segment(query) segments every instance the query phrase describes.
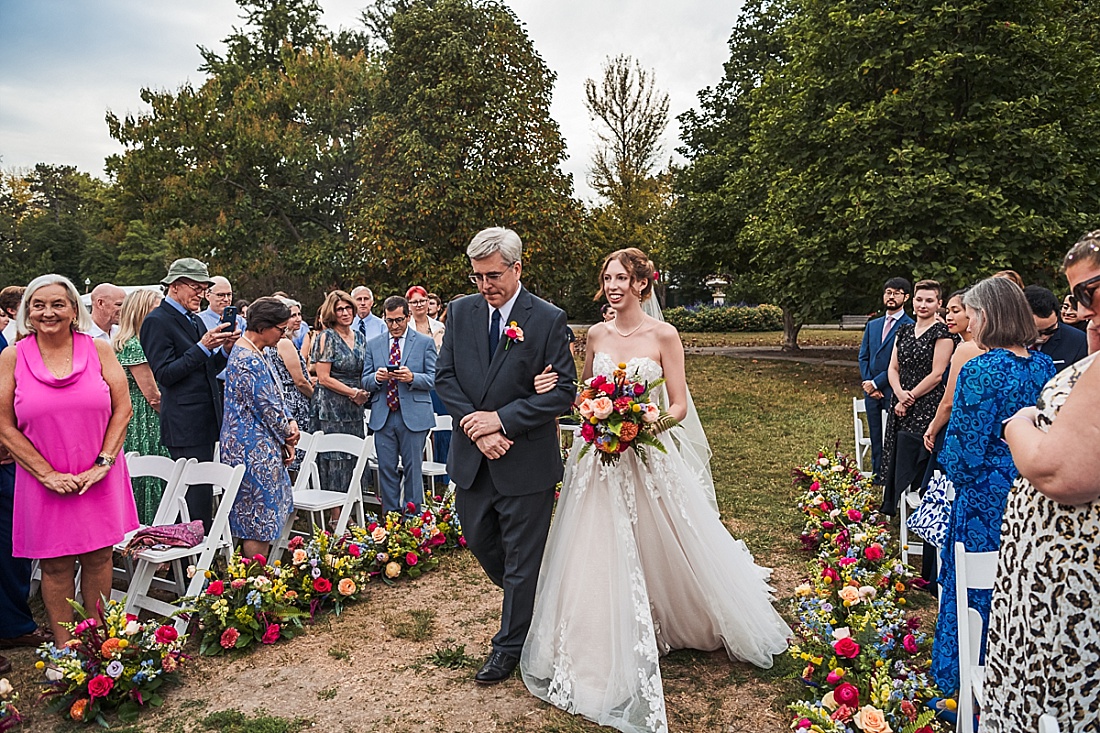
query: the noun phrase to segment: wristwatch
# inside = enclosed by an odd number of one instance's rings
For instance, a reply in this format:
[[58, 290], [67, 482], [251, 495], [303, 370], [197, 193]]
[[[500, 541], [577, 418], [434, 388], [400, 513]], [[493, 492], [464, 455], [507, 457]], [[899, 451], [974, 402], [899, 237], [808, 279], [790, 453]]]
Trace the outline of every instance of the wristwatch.
[[94, 465], [100, 467], [111, 467], [115, 462], [115, 458], [110, 456], [106, 454], [101, 454], [97, 456], [94, 462]]

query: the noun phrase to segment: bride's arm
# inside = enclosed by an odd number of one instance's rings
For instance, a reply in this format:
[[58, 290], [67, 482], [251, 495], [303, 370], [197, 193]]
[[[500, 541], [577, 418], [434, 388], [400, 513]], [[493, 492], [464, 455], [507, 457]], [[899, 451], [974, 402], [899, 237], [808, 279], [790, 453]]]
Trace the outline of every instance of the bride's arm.
[[[684, 350], [677, 330], [671, 324], [663, 324], [658, 332], [658, 340], [661, 356], [661, 361], [669, 402], [668, 413], [678, 421], [682, 421], [687, 413], [687, 391], [685, 369]], [[586, 357], [586, 374], [588, 367]]]
[[603, 322], [590, 327], [586, 336], [585, 355], [585, 359], [580, 380], [583, 383], [593, 376], [593, 359], [602, 341], [603, 332], [606, 330], [606, 326]]

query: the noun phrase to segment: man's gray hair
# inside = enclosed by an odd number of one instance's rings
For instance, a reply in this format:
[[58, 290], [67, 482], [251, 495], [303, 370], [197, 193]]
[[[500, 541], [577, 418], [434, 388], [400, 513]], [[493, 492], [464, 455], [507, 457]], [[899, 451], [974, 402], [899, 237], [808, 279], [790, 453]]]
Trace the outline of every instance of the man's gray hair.
[[359, 285], [354, 288], [350, 291], [350, 296], [355, 297], [357, 293], [365, 291], [367, 294], [373, 300], [374, 298], [372, 290], [368, 287], [363, 285]]
[[501, 227], [491, 227], [482, 230], [474, 237], [467, 249], [467, 255], [472, 260], [480, 260], [499, 252], [508, 267], [521, 260], [523, 247], [521, 239], [515, 231]]
[[81, 299], [79, 292], [71, 281], [64, 276], [57, 274], [46, 274], [36, 278], [29, 283], [23, 294], [16, 317], [17, 335], [21, 337], [33, 332], [29, 319], [29, 303], [32, 297], [37, 290], [50, 285], [62, 285], [66, 291], [68, 298], [76, 313], [76, 318], [73, 325], [74, 329], [81, 332], [86, 332], [90, 330], [93, 322]]

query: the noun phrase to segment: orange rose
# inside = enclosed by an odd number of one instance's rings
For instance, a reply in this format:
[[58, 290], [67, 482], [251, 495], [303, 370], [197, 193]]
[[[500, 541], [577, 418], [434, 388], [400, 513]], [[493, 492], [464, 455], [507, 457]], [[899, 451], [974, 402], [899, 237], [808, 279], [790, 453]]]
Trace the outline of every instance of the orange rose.
[[72, 720], [77, 721], [83, 721], [88, 704], [88, 699], [84, 698], [75, 700], [70, 709], [69, 714]]
[[857, 726], [862, 729], [865, 733], [893, 733], [892, 729], [885, 719], [882, 711], [870, 705], [865, 705], [858, 711], [853, 719]]
[[101, 653], [104, 657], [108, 657], [116, 652], [121, 651], [122, 647], [118, 638], [110, 637], [103, 642], [100, 649]]
[[338, 585], [338, 592], [343, 596], [349, 596], [355, 593], [357, 589], [353, 580], [349, 578], [343, 578]]

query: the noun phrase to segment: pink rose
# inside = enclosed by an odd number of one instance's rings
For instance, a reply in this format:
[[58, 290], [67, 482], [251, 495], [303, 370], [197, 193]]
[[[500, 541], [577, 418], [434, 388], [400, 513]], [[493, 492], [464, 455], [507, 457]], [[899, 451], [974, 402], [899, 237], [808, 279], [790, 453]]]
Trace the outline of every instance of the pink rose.
[[856, 509], [849, 509], [846, 513], [849, 520], [856, 522], [861, 521], [863, 517], [862, 513]]
[[266, 557], [261, 554], [257, 554], [252, 558], [255, 562], [261, 565], [266, 565], [267, 563]]
[[467, 546], [467, 542], [464, 536], [460, 536], [458, 539], [458, 543], [461, 547], [465, 548]]
[[418, 563], [419, 557], [413, 552], [408, 552], [405, 557], [406, 564], [410, 566], [414, 566]]
[[422, 535], [422, 530], [418, 527], [412, 527], [410, 530], [410, 534], [415, 538], [419, 539]]
[[858, 562], [856, 558], [847, 557], [843, 557], [838, 560], [838, 564], [843, 567], [849, 566]]
[[600, 420], [606, 419], [614, 409], [614, 404], [610, 398], [606, 397], [598, 397], [592, 401], [593, 416]]
[[833, 582], [837, 582], [839, 579], [839, 575], [836, 570], [830, 567], [826, 567], [822, 572], [822, 577], [830, 579]]
[[911, 634], [906, 634], [903, 639], [903, 647], [905, 651], [911, 654], [916, 654], [918, 651], [918, 646], [915, 637]]
[[169, 644], [173, 642], [178, 638], [178, 634], [174, 627], [169, 625], [162, 625], [156, 629], [154, 636], [157, 643], [164, 644]]
[[797, 722], [796, 727], [798, 729], [808, 729], [812, 726], [812, 722], [807, 718], [802, 718]]
[[601, 385], [598, 390], [609, 396], [615, 393], [615, 385], [609, 382]]
[[866, 559], [873, 561], [881, 560], [884, 556], [883, 547], [878, 543], [874, 543], [864, 549], [864, 555]]
[[578, 407], [580, 413], [586, 420], [592, 417], [594, 413], [593, 404], [593, 399], [584, 399]]
[[585, 422], [582, 426], [580, 432], [582, 439], [589, 443], [594, 441], [595, 437], [595, 428], [591, 423]]
[[851, 659], [853, 659], [859, 655], [861, 649], [859, 644], [849, 637], [845, 637], [836, 641], [833, 645], [834, 650], [839, 656]]
[[301, 548], [304, 544], [304, 539], [301, 535], [297, 535], [292, 537], [288, 543], [288, 548], [292, 550]]
[[833, 693], [836, 701], [841, 704], [853, 708], [857, 708], [859, 703], [859, 691], [854, 685], [844, 682], [837, 686]]
[[660, 418], [660, 411], [658, 407], [650, 402], [642, 406], [642, 417], [644, 422], [649, 423], [654, 423]]
[[830, 685], [835, 685], [843, 679], [843, 675], [837, 670], [832, 670], [827, 674], [826, 682]]
[[820, 489], [820, 484], [818, 481], [814, 481], [809, 487], [809, 491], [812, 492], [816, 491]]
[[114, 685], [114, 681], [108, 676], [100, 674], [94, 677], [88, 682], [88, 689], [90, 696], [93, 700], [98, 697], [106, 697], [110, 692]]
[[261, 640], [263, 644], [272, 644], [279, 640], [281, 632], [281, 628], [279, 624], [269, 624], [265, 630]]
[[331, 591], [331, 582], [327, 579], [323, 577], [319, 577], [314, 580], [312, 586], [315, 592], [323, 594]]
[[220, 646], [226, 649], [232, 649], [236, 644], [240, 636], [240, 632], [236, 628], [228, 627], [223, 632], [219, 641]]
[[347, 549], [349, 555], [353, 557], [360, 557], [361, 553], [359, 546], [355, 544], [350, 544]]
[[634, 388], [633, 386], [633, 391], [635, 395], [641, 395], [645, 390], [645, 386], [641, 383], [635, 383]]
[[205, 592], [208, 595], [213, 595], [218, 596], [223, 594], [224, 590], [224, 583], [220, 580], [215, 580], [209, 584]]

